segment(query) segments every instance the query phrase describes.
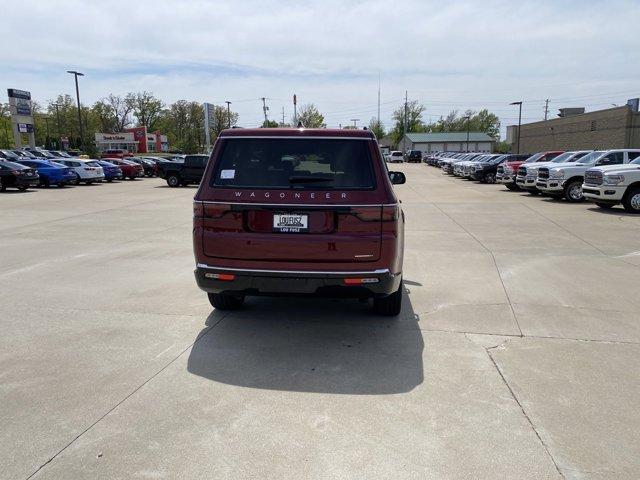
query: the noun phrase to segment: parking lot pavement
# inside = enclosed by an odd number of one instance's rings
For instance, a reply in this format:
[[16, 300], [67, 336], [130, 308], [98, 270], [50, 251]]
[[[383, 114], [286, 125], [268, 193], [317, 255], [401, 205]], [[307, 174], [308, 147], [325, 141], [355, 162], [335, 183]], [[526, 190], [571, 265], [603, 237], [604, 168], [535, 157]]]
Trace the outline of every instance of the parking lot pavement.
[[637, 295], [640, 270], [640, 219], [617, 210], [603, 212], [588, 204], [573, 205], [443, 176], [435, 168], [417, 164], [392, 166], [407, 173], [408, 184], [397, 187], [406, 214], [405, 299], [402, 315], [396, 320], [371, 316], [367, 305], [347, 300], [250, 299], [245, 309], [227, 314], [213, 311], [194, 283], [191, 243], [191, 204], [194, 188], [169, 189], [158, 179], [0, 195], [0, 288], [4, 295], [0, 308], [0, 468], [2, 478], [270, 478], [393, 478], [626, 479], [640, 476], [640, 417], [636, 411], [640, 388], [640, 301]]

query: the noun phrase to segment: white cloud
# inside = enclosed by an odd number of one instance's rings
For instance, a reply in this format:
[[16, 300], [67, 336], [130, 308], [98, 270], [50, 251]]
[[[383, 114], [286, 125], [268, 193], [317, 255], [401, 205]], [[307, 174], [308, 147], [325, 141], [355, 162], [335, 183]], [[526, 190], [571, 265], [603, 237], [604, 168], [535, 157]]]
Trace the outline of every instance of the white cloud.
[[509, 100], [531, 100], [524, 105], [524, 119], [541, 118], [544, 98], [552, 98], [551, 108], [580, 104], [599, 109], [633, 96], [640, 73], [638, 38], [632, 19], [640, 17], [640, 4], [632, 1], [511, 2], [501, 1], [445, 3], [432, 1], [387, 2], [301, 1], [128, 1], [24, 1], [19, 3], [0, 0], [0, 9], [6, 16], [3, 32], [5, 48], [0, 51], [0, 83], [4, 87], [26, 88], [42, 101], [73, 90], [72, 78], [64, 72], [72, 68], [87, 72], [81, 83], [82, 98], [89, 102], [109, 94], [148, 89], [168, 102], [181, 98], [201, 100], [256, 100], [234, 103], [243, 124], [250, 125], [262, 119], [260, 96], [269, 97], [272, 116], [279, 118], [282, 105], [291, 117], [290, 96], [297, 92], [301, 102], [316, 102], [333, 126], [357, 118], [366, 121], [376, 113], [378, 72], [383, 77], [382, 117], [388, 124], [391, 112], [400, 103], [406, 89], [411, 97], [427, 103], [427, 117], [436, 118], [454, 108], [489, 108], [502, 116], [504, 125], [514, 121], [515, 109], [506, 105]]

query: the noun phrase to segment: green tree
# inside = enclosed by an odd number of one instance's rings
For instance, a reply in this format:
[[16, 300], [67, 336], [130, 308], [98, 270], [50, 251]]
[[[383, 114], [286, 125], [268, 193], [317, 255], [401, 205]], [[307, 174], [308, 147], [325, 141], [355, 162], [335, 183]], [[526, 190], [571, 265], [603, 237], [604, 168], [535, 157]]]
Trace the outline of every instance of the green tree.
[[412, 100], [406, 104], [406, 132], [405, 131], [405, 106], [404, 104], [394, 111], [393, 116], [394, 126], [390, 133], [393, 144], [399, 144], [405, 133], [413, 133], [426, 132], [426, 127], [423, 122], [422, 115], [426, 108], [416, 100]]
[[276, 128], [280, 126], [277, 121], [273, 120], [265, 120], [262, 124], [262, 128]]
[[377, 138], [378, 139], [382, 139], [385, 135], [384, 125], [376, 117], [372, 117], [369, 123], [368, 128], [374, 133]]
[[305, 128], [325, 128], [326, 126], [323, 115], [318, 111], [317, 107], [313, 104], [307, 104], [302, 106], [298, 111], [297, 118], [298, 122], [301, 122]]
[[149, 92], [144, 91], [134, 94], [136, 95], [130, 94], [133, 108], [133, 115], [138, 119], [138, 126], [146, 126], [149, 132], [157, 130], [157, 123], [164, 108], [164, 103], [155, 97]]
[[13, 134], [11, 130], [10, 111], [8, 103], [0, 103], [0, 145], [2, 145], [2, 148], [9, 148], [13, 147]]
[[[481, 132], [486, 133], [496, 139], [499, 137], [500, 123], [499, 118], [494, 114], [485, 109], [478, 112], [470, 110], [465, 111], [462, 115], [456, 110], [451, 111], [446, 117], [442, 117], [437, 121], [431, 124], [427, 125], [427, 130], [434, 132], [463, 132], [469, 130], [475, 132]], [[467, 126], [467, 117], [469, 118]]]

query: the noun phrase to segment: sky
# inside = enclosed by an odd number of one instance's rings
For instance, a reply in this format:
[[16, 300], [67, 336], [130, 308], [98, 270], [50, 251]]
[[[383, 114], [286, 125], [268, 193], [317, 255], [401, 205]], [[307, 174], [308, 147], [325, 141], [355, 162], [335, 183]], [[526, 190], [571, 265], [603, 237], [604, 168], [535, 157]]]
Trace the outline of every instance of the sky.
[[517, 123], [517, 108], [508, 103], [523, 100], [523, 123], [544, 119], [545, 99], [549, 99], [549, 117], [557, 116], [557, 108], [583, 106], [591, 111], [625, 103], [630, 98], [640, 96], [640, 1], [480, 1], [294, 1], [235, 1], [139, 0], [133, 1], [55, 0], [0, 0], [0, 11], [4, 15], [0, 54], [0, 88], [28, 89], [41, 105], [63, 93], [74, 95], [73, 77], [65, 72], [74, 69], [86, 74], [80, 80], [81, 101], [89, 104], [108, 95], [147, 90], [168, 103], [181, 99], [219, 103], [230, 100], [242, 127], [258, 126], [264, 119], [260, 97], [266, 97], [271, 119], [290, 121], [293, 114], [292, 95], [297, 94], [299, 104], [314, 103], [325, 116], [328, 127], [367, 122], [377, 115], [378, 86], [381, 92], [380, 117], [386, 128], [392, 126], [392, 112], [403, 104], [405, 95], [426, 105], [424, 121], [435, 120], [453, 110], [486, 108], [500, 116], [503, 135], [506, 125]]

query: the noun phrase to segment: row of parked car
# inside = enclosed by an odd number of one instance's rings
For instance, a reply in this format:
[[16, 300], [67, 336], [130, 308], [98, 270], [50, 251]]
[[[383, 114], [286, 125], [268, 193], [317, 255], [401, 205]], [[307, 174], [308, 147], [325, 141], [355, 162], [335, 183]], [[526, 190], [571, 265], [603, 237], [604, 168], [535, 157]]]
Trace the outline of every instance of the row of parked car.
[[487, 183], [502, 183], [508, 190], [525, 191], [533, 195], [546, 195], [571, 202], [592, 201], [600, 208], [609, 209], [621, 203], [627, 212], [640, 214], [640, 149], [613, 149], [608, 150], [545, 151], [529, 155], [473, 153], [438, 153], [424, 156], [423, 161], [432, 166], [440, 167], [445, 174]]
[[161, 176], [166, 169], [165, 165], [178, 165], [184, 162], [184, 156], [177, 156], [168, 158], [160, 157], [135, 157], [126, 151], [106, 152], [96, 159], [83, 155], [76, 156], [64, 151], [56, 151], [37, 148], [26, 148], [24, 149], [6, 149], [0, 150], [0, 191], [4, 191], [8, 188], [16, 188], [22, 190], [36, 186], [48, 187], [53, 186], [64, 187], [68, 185], [90, 184], [104, 181], [108, 182], [145, 177]]

